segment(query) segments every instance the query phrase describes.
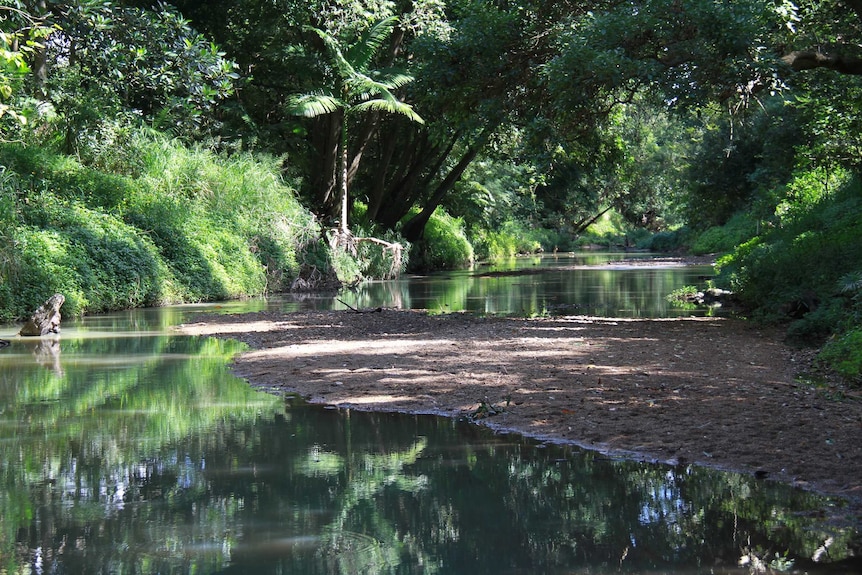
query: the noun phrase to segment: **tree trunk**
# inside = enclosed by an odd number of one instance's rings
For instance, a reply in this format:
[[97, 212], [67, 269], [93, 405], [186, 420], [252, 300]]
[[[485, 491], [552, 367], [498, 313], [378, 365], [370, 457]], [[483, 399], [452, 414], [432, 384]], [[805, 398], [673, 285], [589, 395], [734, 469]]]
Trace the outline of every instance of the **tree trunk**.
[[[35, 90], [40, 97], [46, 96], [45, 85], [47, 81], [47, 49], [45, 41], [38, 41], [38, 47], [33, 53], [33, 61], [31, 67], [34, 79]], [[38, 20], [43, 21], [48, 14], [47, 3], [43, 0], [37, 0], [34, 4], [32, 12]]]
[[316, 156], [312, 171], [312, 186], [314, 201], [313, 211], [321, 218], [327, 220], [335, 220], [339, 214], [340, 199], [338, 177], [340, 161], [340, 132], [342, 124], [342, 117], [340, 113], [333, 113], [322, 117], [313, 123], [312, 144], [316, 152]]
[[410, 210], [423, 189], [423, 175], [427, 172], [433, 175], [433, 169], [429, 171], [429, 165], [438, 152], [438, 148], [425, 136], [418, 149], [414, 150], [411, 155], [405, 156], [406, 164], [406, 172], [392, 184], [386, 198], [386, 203], [377, 220], [383, 226], [390, 229], [394, 228], [405, 214]]
[[424, 194], [434, 177], [439, 173], [459, 139], [460, 133], [454, 134], [444, 150], [432, 143], [427, 131], [423, 131], [421, 144], [413, 147], [415, 151], [409, 158], [409, 162], [404, 168], [405, 173], [393, 183], [386, 200], [385, 209], [381, 209], [380, 213], [375, 221], [388, 228], [394, 228]]
[[356, 144], [356, 150], [353, 154], [348, 166], [347, 176], [348, 188], [352, 184], [359, 169], [360, 164], [365, 151], [378, 128], [380, 117], [379, 113], [371, 113], [369, 120], [363, 124], [360, 136]]
[[348, 152], [347, 123], [347, 115], [344, 114], [342, 119], [340, 153], [340, 173], [341, 209], [340, 229], [343, 237], [347, 238], [349, 233], [348, 228], [348, 215], [349, 211], [348, 188]]
[[65, 300], [65, 296], [58, 293], [52, 296], [38, 308], [34, 312], [30, 318], [21, 329], [19, 333], [20, 336], [41, 336], [49, 334], [58, 334], [60, 331], [60, 324], [61, 318], [60, 309]]
[[371, 181], [369, 193], [369, 202], [367, 216], [370, 221], [377, 221], [383, 198], [386, 187], [386, 175], [390, 168], [395, 151], [398, 138], [394, 137], [387, 137], [382, 142], [379, 158], [376, 163], [376, 171]]
[[826, 54], [818, 50], [813, 50], [794, 51], [782, 57], [781, 60], [793, 70], [798, 71], [810, 70], [819, 68], [823, 68], [849, 75], [862, 75], [862, 58], [841, 54]]
[[583, 233], [586, 229], [594, 223], [606, 213], [611, 210], [612, 206], [608, 206], [608, 207], [602, 210], [597, 214], [587, 219], [582, 220], [575, 225], [574, 232], [575, 235]]
[[485, 128], [477, 139], [447, 176], [437, 187], [433, 195], [420, 212], [406, 223], [402, 231], [404, 236], [408, 241], [415, 242], [421, 238], [425, 227], [433, 213], [460, 178], [488, 141], [496, 126], [496, 125]]

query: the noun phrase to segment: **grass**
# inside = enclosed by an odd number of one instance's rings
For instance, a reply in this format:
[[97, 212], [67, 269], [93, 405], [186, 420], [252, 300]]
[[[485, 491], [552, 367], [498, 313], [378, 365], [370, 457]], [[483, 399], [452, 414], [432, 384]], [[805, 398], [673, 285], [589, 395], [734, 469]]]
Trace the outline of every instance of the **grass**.
[[280, 179], [280, 159], [238, 154], [223, 157], [205, 150], [189, 149], [171, 140], [142, 132], [128, 141], [126, 151], [111, 150], [111, 165], [118, 165], [118, 154], [130, 158], [123, 173], [108, 173], [98, 169], [99, 157], [93, 158], [93, 165], [85, 165], [71, 157], [17, 144], [0, 145], [0, 266], [0, 320], [9, 321], [26, 316], [54, 292], [66, 294], [65, 314], [79, 314], [170, 302], [211, 300], [258, 295], [287, 288], [300, 271], [305, 247], [318, 241], [319, 228], [314, 217], [297, 202], [294, 191]]

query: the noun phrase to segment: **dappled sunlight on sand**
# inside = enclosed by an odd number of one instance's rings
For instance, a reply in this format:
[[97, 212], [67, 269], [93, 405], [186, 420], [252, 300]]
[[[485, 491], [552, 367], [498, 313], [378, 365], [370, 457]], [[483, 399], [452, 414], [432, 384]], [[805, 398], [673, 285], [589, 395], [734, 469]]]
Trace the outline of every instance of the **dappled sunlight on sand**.
[[283, 357], [291, 357], [316, 356], [332, 354], [368, 355], [397, 354], [435, 346], [448, 345], [456, 345], [455, 341], [399, 340], [353, 341], [342, 341], [330, 340], [311, 343], [295, 344], [249, 353], [250, 357], [267, 356], [277, 355]]
[[[217, 318], [212, 322], [182, 326], [180, 331], [193, 335], [220, 334], [248, 342], [253, 349], [236, 358], [234, 372], [268, 391], [294, 392], [313, 402], [348, 408], [472, 417], [482, 413], [481, 422], [493, 428], [616, 451], [636, 450], [656, 459], [760, 467], [771, 457], [770, 474], [786, 473], [829, 482], [836, 466], [826, 469], [817, 454], [825, 450], [830, 461], [842, 466], [842, 477], [862, 477], [862, 471], [849, 475], [847, 465], [862, 461], [862, 449], [857, 441], [862, 414], [856, 403], [829, 403], [829, 410], [848, 412], [825, 421], [825, 405], [817, 393], [804, 388], [795, 380], [780, 340], [733, 319], [687, 318], [649, 320], [581, 317], [523, 318], [477, 318], [455, 313], [440, 317], [418, 312], [386, 310], [380, 313], [321, 312]], [[775, 448], [777, 442], [792, 441], [807, 448], [787, 450], [789, 458]], [[789, 419], [806, 428], [787, 427]]]
[[350, 396], [340, 399], [337, 403], [337, 405], [343, 404], [352, 405], [373, 405], [396, 403], [416, 400], [415, 397], [407, 396], [396, 396], [382, 394], [384, 395], [356, 396]]
[[206, 323], [181, 324], [172, 329], [174, 329], [188, 335], [240, 334], [271, 332], [280, 332], [284, 330], [295, 329], [299, 327], [286, 322], [264, 321], [254, 321], [246, 320], [232, 323], [227, 322], [218, 324]]

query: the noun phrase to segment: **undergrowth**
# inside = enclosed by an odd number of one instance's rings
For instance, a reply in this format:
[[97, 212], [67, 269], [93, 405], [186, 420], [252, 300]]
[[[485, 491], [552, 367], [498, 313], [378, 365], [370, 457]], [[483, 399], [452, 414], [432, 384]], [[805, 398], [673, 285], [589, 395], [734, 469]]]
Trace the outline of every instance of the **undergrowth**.
[[738, 247], [733, 253], [719, 260], [720, 281], [730, 286], [754, 317], [769, 322], [789, 321], [788, 334], [791, 340], [806, 344], [825, 345], [820, 356], [823, 362], [846, 377], [858, 379], [862, 373], [862, 279], [862, 193], [862, 183], [856, 178], [847, 178], [843, 186], [828, 193], [812, 194], [814, 200], [804, 206], [798, 205], [782, 213], [773, 226], [760, 235]]
[[287, 289], [300, 270], [302, 247], [314, 242], [320, 232], [315, 218], [296, 201], [294, 191], [280, 179], [280, 159], [238, 154], [223, 156], [204, 150], [189, 149], [172, 140], [142, 132], [127, 141], [125, 151], [111, 150], [111, 166], [122, 152], [128, 158], [126, 174], [100, 171], [98, 154], [91, 158], [91, 166], [65, 155], [18, 144], [3, 144], [0, 148], [0, 321], [23, 318], [56, 291], [66, 294], [65, 314], [78, 314], [170, 302], [211, 300], [257, 295]]

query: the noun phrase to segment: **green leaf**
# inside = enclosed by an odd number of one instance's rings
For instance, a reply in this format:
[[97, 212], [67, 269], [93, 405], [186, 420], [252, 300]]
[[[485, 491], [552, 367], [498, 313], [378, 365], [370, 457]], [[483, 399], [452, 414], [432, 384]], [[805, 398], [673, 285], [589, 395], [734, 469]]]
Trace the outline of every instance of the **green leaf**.
[[310, 118], [333, 113], [345, 107], [344, 103], [339, 99], [327, 94], [304, 94], [291, 97], [288, 102], [288, 110], [291, 114]]
[[342, 52], [337, 39], [326, 32], [317, 28], [311, 27], [306, 27], [306, 29], [314, 33], [321, 38], [331, 58], [331, 63], [336, 70], [338, 74], [342, 79], [354, 76], [356, 72], [354, 68]]
[[379, 98], [377, 99], [369, 100], [353, 106], [350, 110], [351, 113], [356, 112], [372, 111], [402, 115], [415, 122], [420, 124], [424, 124], [424, 119], [417, 113], [413, 109], [410, 105], [393, 98], [389, 99], [383, 99]]
[[393, 16], [382, 20], [373, 25], [369, 30], [367, 30], [357, 42], [349, 48], [346, 56], [347, 60], [358, 70], [366, 71], [376, 53], [380, 50], [391, 35], [398, 22], [398, 18]]

